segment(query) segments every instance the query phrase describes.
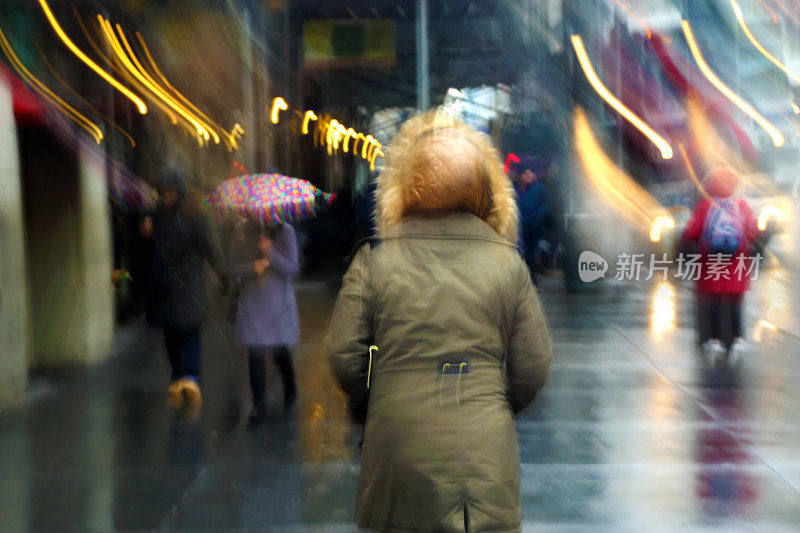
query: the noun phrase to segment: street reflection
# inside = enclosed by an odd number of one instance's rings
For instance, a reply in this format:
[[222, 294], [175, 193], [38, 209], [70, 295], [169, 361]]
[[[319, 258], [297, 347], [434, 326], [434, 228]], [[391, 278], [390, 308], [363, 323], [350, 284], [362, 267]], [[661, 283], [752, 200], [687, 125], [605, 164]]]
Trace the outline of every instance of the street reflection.
[[709, 411], [718, 423], [701, 425], [697, 433], [695, 443], [695, 460], [697, 467], [695, 490], [703, 516], [711, 518], [732, 517], [745, 517], [758, 499], [757, 482], [751, 470], [752, 457], [746, 448], [750, 443], [747, 425], [751, 417], [738, 368], [724, 367], [702, 367], [701, 376], [703, 410]]
[[656, 337], [660, 337], [667, 332], [675, 328], [676, 324], [676, 306], [677, 294], [675, 286], [671, 283], [667, 281], [659, 281], [654, 288], [652, 298], [650, 327]]

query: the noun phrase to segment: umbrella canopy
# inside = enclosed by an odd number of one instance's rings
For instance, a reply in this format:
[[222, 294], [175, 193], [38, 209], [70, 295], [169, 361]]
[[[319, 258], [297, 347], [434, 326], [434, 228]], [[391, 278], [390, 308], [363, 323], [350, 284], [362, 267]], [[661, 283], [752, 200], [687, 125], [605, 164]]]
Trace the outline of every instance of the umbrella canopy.
[[116, 205], [124, 209], [154, 209], [158, 201], [158, 196], [155, 190], [142, 179], [122, 169], [113, 164], [107, 174], [107, 185], [110, 198], [114, 201]]
[[308, 181], [279, 174], [248, 174], [224, 181], [207, 197], [206, 202], [219, 214], [230, 218], [242, 216], [269, 224], [281, 222], [295, 222], [314, 217], [320, 209], [332, 203], [334, 195], [323, 192]]

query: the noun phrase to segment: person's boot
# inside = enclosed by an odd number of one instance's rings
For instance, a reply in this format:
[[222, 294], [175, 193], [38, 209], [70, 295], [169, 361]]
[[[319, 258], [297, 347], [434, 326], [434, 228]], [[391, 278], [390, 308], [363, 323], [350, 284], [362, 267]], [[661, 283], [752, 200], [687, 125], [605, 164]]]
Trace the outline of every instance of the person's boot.
[[180, 409], [183, 403], [183, 396], [182, 392], [183, 384], [180, 380], [175, 380], [170, 384], [168, 388], [167, 401], [167, 405], [172, 409], [176, 410]]
[[181, 379], [182, 385], [182, 393], [185, 400], [188, 405], [195, 409], [201, 407], [202, 403], [202, 397], [199, 385], [194, 379], [186, 377]]
[[250, 424], [254, 425], [259, 424], [265, 420], [266, 416], [266, 406], [263, 400], [262, 401], [255, 403], [252, 408], [249, 416], [249, 420]]

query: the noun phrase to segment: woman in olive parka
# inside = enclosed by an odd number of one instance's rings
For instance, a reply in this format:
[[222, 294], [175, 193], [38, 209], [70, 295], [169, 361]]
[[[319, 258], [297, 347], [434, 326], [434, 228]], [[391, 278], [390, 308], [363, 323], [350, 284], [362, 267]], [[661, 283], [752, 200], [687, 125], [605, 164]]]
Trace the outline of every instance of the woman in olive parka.
[[430, 112], [407, 120], [387, 150], [384, 170], [378, 179], [376, 214], [379, 242], [360, 247], [345, 275], [325, 343], [337, 380], [353, 405], [367, 404], [367, 412], [356, 511], [358, 525], [371, 531], [519, 531], [521, 522], [519, 454], [513, 416], [528, 405], [545, 381], [552, 358], [552, 346], [543, 311], [526, 266], [514, 244], [517, 240], [517, 214], [513, 189], [488, 138], [446, 114]]

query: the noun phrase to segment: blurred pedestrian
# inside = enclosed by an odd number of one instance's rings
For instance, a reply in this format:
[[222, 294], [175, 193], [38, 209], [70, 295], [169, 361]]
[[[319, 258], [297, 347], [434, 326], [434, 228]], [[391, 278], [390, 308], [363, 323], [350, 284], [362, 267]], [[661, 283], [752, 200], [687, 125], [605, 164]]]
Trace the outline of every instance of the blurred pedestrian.
[[285, 407], [292, 405], [296, 399], [296, 384], [290, 348], [299, 342], [299, 319], [292, 281], [299, 271], [299, 262], [295, 233], [291, 225], [282, 223], [267, 228], [258, 223], [241, 221], [232, 233], [228, 256], [229, 273], [238, 292], [238, 303], [235, 315], [237, 338], [248, 350], [249, 379], [253, 403], [250, 419], [254, 424], [262, 421], [266, 411], [265, 397], [267, 376], [266, 371], [267, 358], [270, 353], [282, 376]]
[[529, 404], [546, 379], [553, 351], [544, 314], [526, 267], [516, 248], [517, 218], [513, 189], [488, 138], [447, 115], [431, 112], [412, 119], [403, 126], [386, 153], [385, 166], [377, 185], [377, 224], [380, 241], [359, 248], [345, 275], [325, 342], [336, 377], [353, 406], [367, 405], [356, 513], [359, 527], [383, 531], [519, 531], [521, 522], [519, 454], [513, 416]]
[[[701, 267], [696, 284], [701, 344], [706, 357], [713, 364], [724, 357], [727, 351], [729, 361], [734, 362], [747, 352], [748, 348], [743, 336], [742, 309], [744, 295], [749, 287], [750, 276], [741, 268], [748, 263], [748, 252], [758, 233], [756, 221], [751, 209], [746, 200], [735, 195], [740, 176], [729, 167], [720, 167], [711, 171], [704, 177], [703, 186], [708, 196], [697, 203], [683, 232], [682, 238], [685, 249], [687, 244], [697, 243]], [[723, 334], [729, 331], [733, 342], [723, 343]], [[731, 347], [726, 350], [726, 343]]]
[[519, 167], [520, 173], [515, 185], [520, 223], [520, 232], [519, 245], [526, 263], [530, 271], [532, 279], [536, 284], [537, 252], [540, 241], [548, 237], [552, 224], [554, 212], [553, 199], [547, 187], [538, 177], [531, 167], [523, 162]]
[[200, 212], [186, 201], [186, 185], [184, 177], [179, 171], [168, 171], [158, 186], [159, 203], [155, 212], [143, 218], [140, 229], [143, 236], [154, 243], [146, 309], [148, 322], [163, 328], [165, 343], [171, 366], [171, 383], [168, 389], [169, 404], [175, 407], [188, 406], [199, 407], [202, 401], [199, 385], [200, 377], [200, 336], [202, 325], [207, 318], [207, 300], [204, 281], [203, 262], [208, 262], [224, 286], [228, 283], [221, 264], [219, 251], [212, 239], [209, 226]]

